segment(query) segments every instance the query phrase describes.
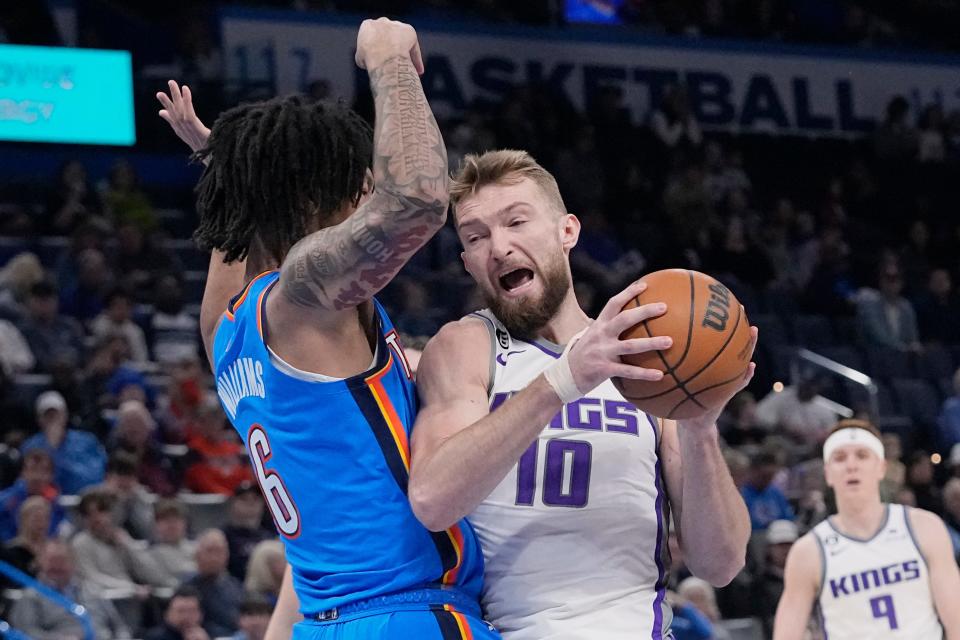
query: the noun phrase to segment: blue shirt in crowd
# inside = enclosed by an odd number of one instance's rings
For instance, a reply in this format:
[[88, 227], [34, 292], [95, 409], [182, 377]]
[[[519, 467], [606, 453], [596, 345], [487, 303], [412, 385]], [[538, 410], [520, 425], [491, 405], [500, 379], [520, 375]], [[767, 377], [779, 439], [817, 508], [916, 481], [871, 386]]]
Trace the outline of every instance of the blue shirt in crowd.
[[49, 451], [54, 462], [56, 482], [63, 494], [78, 494], [86, 487], [101, 483], [105, 476], [106, 453], [102, 445], [93, 434], [76, 430], [68, 429], [59, 447], [54, 447], [47, 440], [44, 434], [40, 433], [30, 438], [23, 444], [22, 449], [25, 452], [35, 448], [42, 448]]

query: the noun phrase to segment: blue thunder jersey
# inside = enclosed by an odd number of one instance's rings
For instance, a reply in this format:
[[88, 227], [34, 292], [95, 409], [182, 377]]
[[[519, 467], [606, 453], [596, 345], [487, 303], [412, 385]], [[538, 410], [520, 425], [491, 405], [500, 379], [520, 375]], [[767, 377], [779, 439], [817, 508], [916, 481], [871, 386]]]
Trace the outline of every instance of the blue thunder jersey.
[[213, 354], [218, 395], [231, 421], [244, 440], [259, 483], [285, 547], [302, 613], [308, 616], [356, 601], [432, 584], [460, 588], [467, 596], [478, 598], [482, 581], [483, 561], [476, 535], [465, 520], [442, 532], [431, 533], [417, 520], [408, 502], [409, 439], [416, 412], [416, 392], [392, 323], [379, 303], [375, 302], [378, 341], [376, 363], [370, 370], [344, 380], [320, 381], [274, 365], [263, 336], [265, 299], [279, 279], [279, 271], [258, 275], [231, 303], [215, 332]]

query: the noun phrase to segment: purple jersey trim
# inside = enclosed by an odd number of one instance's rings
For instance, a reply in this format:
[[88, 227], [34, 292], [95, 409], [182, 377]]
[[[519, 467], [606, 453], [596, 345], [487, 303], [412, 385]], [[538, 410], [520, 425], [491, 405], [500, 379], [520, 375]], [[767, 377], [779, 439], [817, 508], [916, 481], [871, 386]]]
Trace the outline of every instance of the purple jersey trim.
[[535, 347], [544, 353], [556, 359], [560, 358], [562, 354], [551, 350], [542, 345], [537, 341], [528, 341], [513, 337], [513, 339], [519, 342], [523, 342], [530, 345]]
[[[655, 562], [658, 570], [657, 591], [653, 604], [654, 621], [651, 636], [652, 640], [663, 640], [663, 603], [665, 596], [665, 570], [661, 555], [662, 551], [663, 531], [663, 494], [660, 481], [661, 467], [658, 451], [655, 466], [655, 485], [657, 492], [655, 507], [657, 515], [657, 539], [655, 547]], [[654, 432], [655, 442], [658, 438], [657, 421], [648, 414], [648, 419]]]

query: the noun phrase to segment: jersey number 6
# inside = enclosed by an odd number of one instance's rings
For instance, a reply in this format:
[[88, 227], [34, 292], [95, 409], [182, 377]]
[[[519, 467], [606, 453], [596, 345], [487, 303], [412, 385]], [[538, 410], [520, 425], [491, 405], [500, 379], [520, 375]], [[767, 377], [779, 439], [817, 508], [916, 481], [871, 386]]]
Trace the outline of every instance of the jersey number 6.
[[267, 470], [265, 466], [272, 454], [268, 437], [262, 426], [258, 424], [253, 424], [250, 429], [247, 438], [247, 445], [253, 462], [258, 483], [265, 498], [279, 532], [287, 538], [296, 538], [300, 532], [300, 515], [281, 478], [276, 472]]

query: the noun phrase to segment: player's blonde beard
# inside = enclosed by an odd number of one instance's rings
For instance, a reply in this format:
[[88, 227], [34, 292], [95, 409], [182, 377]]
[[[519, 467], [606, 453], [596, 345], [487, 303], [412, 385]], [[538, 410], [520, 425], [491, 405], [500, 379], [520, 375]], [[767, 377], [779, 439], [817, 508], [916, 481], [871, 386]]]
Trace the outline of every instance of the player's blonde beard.
[[547, 262], [542, 271], [534, 269], [534, 274], [542, 280], [543, 290], [539, 297], [524, 296], [514, 299], [505, 299], [483, 288], [482, 293], [489, 308], [512, 335], [525, 339], [535, 338], [538, 331], [544, 327], [557, 313], [571, 286], [565, 261], [565, 255], [561, 250]]

